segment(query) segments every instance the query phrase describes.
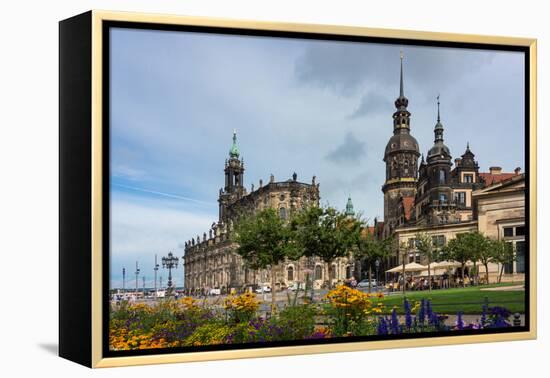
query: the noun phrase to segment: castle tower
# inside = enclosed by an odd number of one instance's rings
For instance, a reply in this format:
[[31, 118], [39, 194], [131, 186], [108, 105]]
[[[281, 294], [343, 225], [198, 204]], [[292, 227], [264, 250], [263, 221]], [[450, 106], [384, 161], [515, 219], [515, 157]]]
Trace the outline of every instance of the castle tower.
[[400, 72], [400, 92], [399, 96], [395, 101], [396, 110], [393, 115], [393, 135], [389, 140], [386, 146], [383, 160], [386, 164], [386, 179], [382, 189], [384, 196], [384, 236], [389, 236], [398, 223], [399, 218], [398, 207], [402, 197], [414, 197], [416, 192], [417, 174], [417, 160], [420, 155], [419, 150], [418, 142], [410, 133], [410, 118], [411, 114], [408, 110], [408, 100], [404, 94], [403, 63], [403, 54], [401, 53], [400, 57], [401, 61]]
[[243, 159], [239, 160], [240, 153], [238, 148], [236, 130], [233, 133], [233, 140], [232, 145], [229, 151], [229, 159], [226, 159], [224, 171], [225, 173], [225, 183], [224, 190], [220, 189], [220, 193], [218, 201], [219, 203], [219, 220], [222, 224], [225, 220], [225, 210], [229, 204], [234, 202], [247, 193], [243, 185], [244, 179], [244, 173], [245, 169]]
[[430, 222], [434, 224], [445, 223], [449, 222], [449, 211], [452, 210], [453, 203], [450, 172], [452, 164], [450, 151], [444, 142], [444, 128], [440, 118], [440, 104], [438, 95], [437, 100], [438, 115], [437, 113], [437, 122], [434, 128], [434, 144], [428, 152], [427, 159], [426, 175], [428, 180], [426, 191], [429, 196], [429, 202], [432, 215]]
[[355, 216], [355, 213], [352, 201], [350, 196], [349, 196], [346, 204], [346, 208], [345, 212], [346, 216], [353, 217]]

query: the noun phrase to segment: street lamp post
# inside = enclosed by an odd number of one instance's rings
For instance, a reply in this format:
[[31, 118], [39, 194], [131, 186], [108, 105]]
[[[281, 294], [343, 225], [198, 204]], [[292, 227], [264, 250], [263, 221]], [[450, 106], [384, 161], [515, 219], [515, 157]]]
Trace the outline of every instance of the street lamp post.
[[157, 273], [159, 269], [159, 265], [157, 262], [157, 256], [155, 253], [155, 257], [154, 274], [154, 282], [155, 298], [159, 297], [158, 296], [157, 289]]
[[311, 255], [308, 259], [308, 270], [310, 271], [311, 285], [311, 296], [310, 300], [313, 304], [315, 300], [315, 290], [314, 286], [315, 276], [315, 266], [316, 266], [315, 262], [315, 258]]
[[122, 270], [122, 274], [123, 280], [122, 284], [123, 294], [125, 291], [125, 282], [126, 274], [126, 270], [123, 266]]
[[380, 260], [378, 258], [375, 262], [376, 276], [376, 282], [377, 286], [380, 286], [379, 275]]
[[136, 266], [135, 277], [136, 275], [135, 284], [135, 292], [136, 298], [137, 300], [138, 290], [138, 276], [139, 278], [140, 269], [138, 267], [138, 263], [136, 260]]
[[172, 295], [173, 287], [171, 271], [173, 268], [177, 268], [179, 258], [173, 255], [172, 252], [169, 252], [168, 256], [162, 257], [162, 264], [163, 268], [167, 268], [169, 272], [167, 286], [167, 294], [168, 296]]

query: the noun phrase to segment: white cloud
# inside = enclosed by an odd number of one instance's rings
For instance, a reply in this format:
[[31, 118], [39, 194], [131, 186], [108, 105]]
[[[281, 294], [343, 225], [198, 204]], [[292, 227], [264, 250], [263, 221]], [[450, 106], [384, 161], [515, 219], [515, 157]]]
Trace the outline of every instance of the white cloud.
[[181, 201], [162, 199], [153, 199], [123, 194], [114, 192], [111, 204], [111, 276], [116, 282], [120, 281], [122, 273], [122, 266], [126, 268], [127, 279], [133, 276], [135, 269], [135, 261], [138, 261], [142, 274], [151, 280], [153, 276], [154, 256], [156, 253], [159, 259], [171, 251], [180, 258], [183, 254], [182, 244], [188, 239], [202, 233], [207, 230], [215, 219], [215, 214], [199, 211], [188, 207]]

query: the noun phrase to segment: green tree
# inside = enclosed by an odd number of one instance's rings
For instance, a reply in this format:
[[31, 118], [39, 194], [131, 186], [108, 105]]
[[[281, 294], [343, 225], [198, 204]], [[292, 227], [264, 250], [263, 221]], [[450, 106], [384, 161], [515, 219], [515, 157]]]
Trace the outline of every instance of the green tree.
[[494, 260], [494, 251], [492, 247], [492, 243], [490, 239], [477, 231], [472, 233], [471, 240], [472, 238], [472, 248], [474, 256], [475, 262], [480, 261], [485, 268], [485, 280], [488, 285], [489, 283], [489, 263]]
[[477, 262], [480, 261], [484, 266], [486, 270], [486, 278], [487, 284], [489, 279], [488, 264], [493, 260], [493, 254], [489, 243], [489, 239], [481, 233], [476, 231], [464, 234], [464, 238], [471, 252], [471, 259], [474, 263], [474, 267], [473, 270], [476, 276], [478, 273], [478, 269]]
[[406, 263], [408, 255], [410, 251], [410, 249], [406, 242], [403, 241], [397, 244], [398, 255], [400, 255], [402, 259], [402, 272], [401, 276], [402, 281], [401, 286], [403, 294], [404, 295], [405, 295], [406, 287], [406, 282], [405, 278], [406, 272]]
[[298, 250], [297, 255], [312, 256], [318, 256], [328, 265], [329, 271], [329, 286], [332, 286], [331, 280], [332, 274], [332, 263], [336, 258], [348, 256], [352, 248], [355, 246], [361, 230], [361, 223], [357, 218], [348, 216], [344, 213], [337, 210], [331, 207], [322, 207], [312, 206], [303, 209], [294, 215], [291, 221], [294, 239]]
[[464, 272], [467, 261], [471, 260], [475, 257], [472, 251], [472, 244], [470, 236], [469, 238], [470, 233], [466, 233], [462, 234], [458, 234], [454, 239], [451, 239], [443, 249], [442, 254], [445, 259], [455, 261], [461, 263], [461, 270], [462, 286], [465, 287], [465, 276]]
[[369, 294], [372, 290], [372, 264], [377, 260], [385, 260], [390, 255], [393, 244], [393, 238], [388, 238], [381, 240], [377, 239], [375, 235], [369, 232], [368, 233], [368, 228], [364, 228], [359, 234], [356, 240], [356, 245], [353, 250], [354, 258], [362, 262], [365, 261], [368, 265], [368, 278], [369, 282], [368, 289]]
[[490, 248], [492, 252], [494, 262], [501, 264], [498, 280], [498, 284], [501, 282], [502, 276], [504, 269], [505, 264], [513, 263], [515, 259], [515, 252], [512, 243], [507, 242], [502, 240], [490, 240]]
[[289, 256], [295, 256], [295, 245], [292, 238], [292, 232], [288, 223], [281, 219], [275, 209], [269, 208], [260, 211], [251, 215], [243, 216], [236, 222], [232, 236], [232, 240], [238, 244], [237, 252], [252, 269], [270, 269], [271, 275], [271, 288], [272, 310], [275, 311], [275, 269], [278, 264]]
[[428, 284], [429, 290], [431, 293], [431, 264], [436, 260], [439, 255], [439, 251], [434, 244], [431, 236], [426, 233], [417, 233], [415, 237], [416, 241], [416, 247], [419, 253], [427, 260], [428, 264]]

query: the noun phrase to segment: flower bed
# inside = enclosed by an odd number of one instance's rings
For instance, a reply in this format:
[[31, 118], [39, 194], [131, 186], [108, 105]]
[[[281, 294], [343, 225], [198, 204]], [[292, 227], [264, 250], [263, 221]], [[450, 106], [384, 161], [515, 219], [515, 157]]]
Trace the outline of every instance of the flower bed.
[[444, 332], [456, 330], [510, 327], [510, 311], [502, 307], [484, 307], [480, 319], [474, 323], [466, 324], [463, 320], [461, 312], [457, 313], [457, 319], [454, 325], [445, 325], [445, 317], [433, 311], [430, 301], [423, 299], [414, 303], [404, 300], [403, 307], [404, 316], [398, 316], [397, 306], [392, 309], [390, 315], [385, 315], [382, 294], [371, 295], [345, 286], [339, 286], [327, 293], [323, 302], [298, 304], [294, 301], [268, 318], [258, 313], [260, 303], [254, 294], [248, 293], [237, 296], [230, 296], [225, 299], [223, 311], [189, 297], [178, 300], [167, 299], [151, 305], [122, 303], [111, 307], [110, 320], [109, 345], [111, 350], [128, 350], [223, 344], [315, 339], [339, 337], [378, 335], [391, 335], [424, 332]]

